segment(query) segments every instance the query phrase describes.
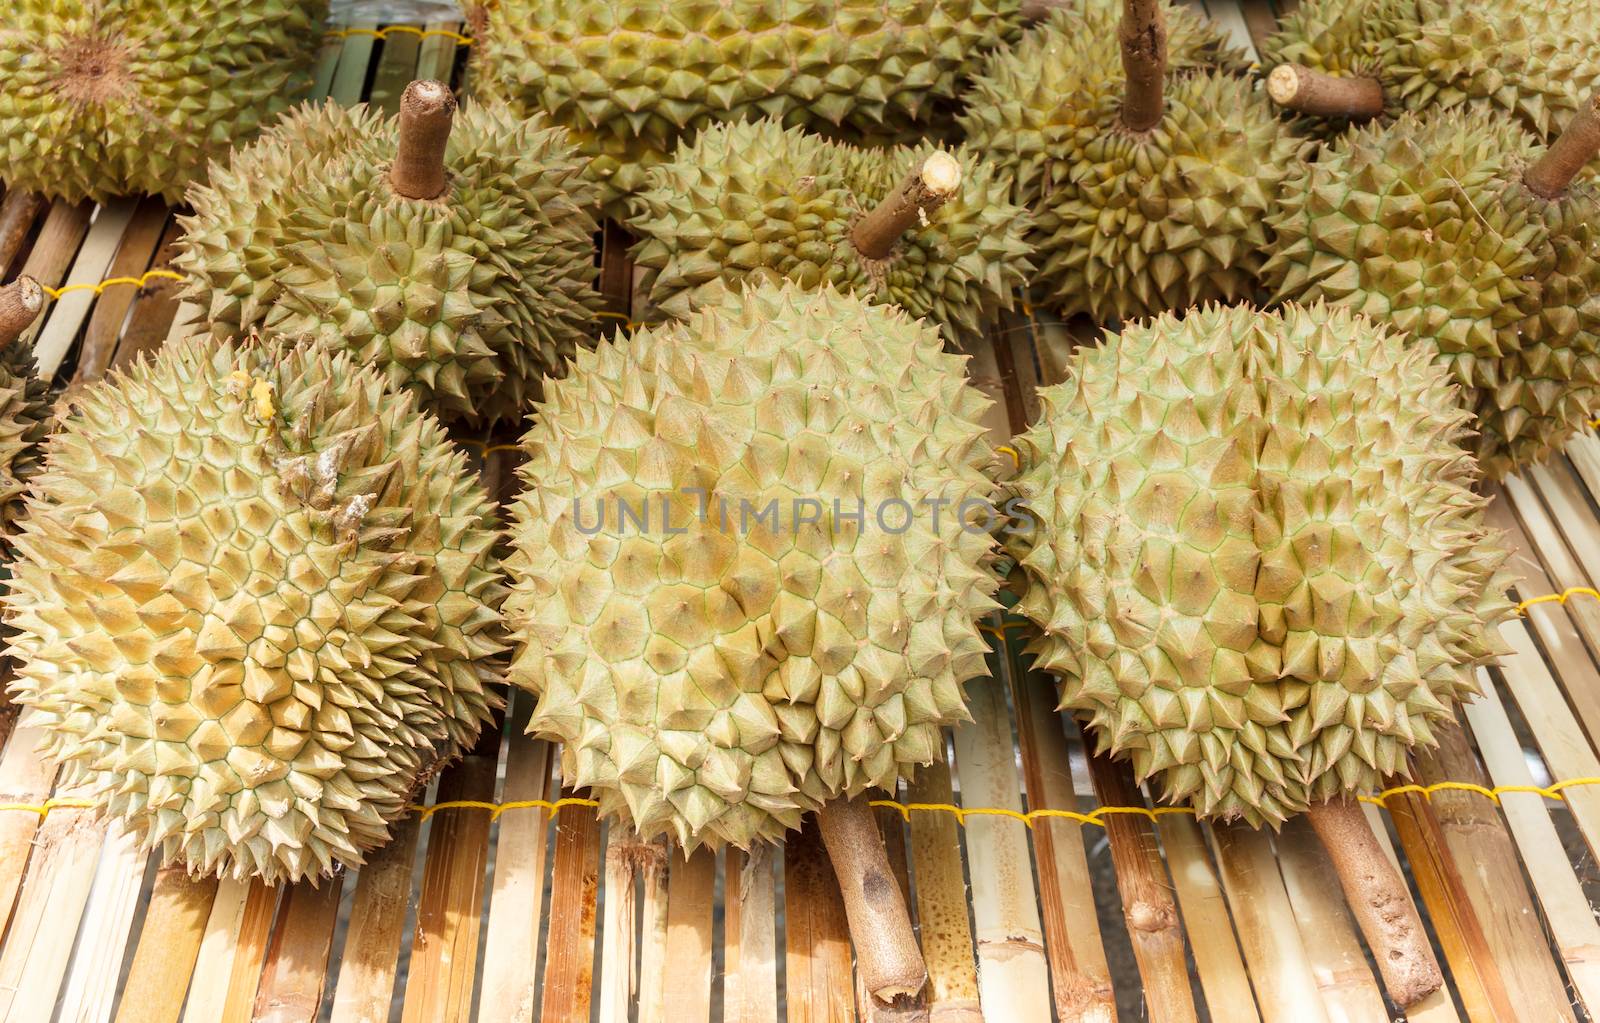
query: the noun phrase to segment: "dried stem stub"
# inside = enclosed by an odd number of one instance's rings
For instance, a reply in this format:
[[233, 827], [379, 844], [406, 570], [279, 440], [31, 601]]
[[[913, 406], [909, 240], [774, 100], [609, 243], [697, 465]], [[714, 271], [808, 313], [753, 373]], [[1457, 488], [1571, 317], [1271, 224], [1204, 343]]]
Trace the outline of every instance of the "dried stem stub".
[[916, 998], [928, 982], [926, 966], [915, 937], [901, 891], [888, 863], [886, 851], [866, 796], [851, 800], [840, 797], [825, 805], [817, 814], [822, 838], [840, 885], [861, 981], [874, 1000], [885, 1006], [902, 1007]]
[[44, 307], [44, 291], [32, 277], [20, 276], [10, 284], [0, 288], [0, 345], [6, 345], [16, 340], [32, 324]]
[[1596, 92], [1576, 113], [1557, 139], [1550, 145], [1543, 156], [1525, 171], [1524, 180], [1527, 187], [1542, 198], [1553, 200], [1559, 198], [1577, 175], [1600, 151], [1600, 92]]
[[961, 165], [947, 153], [940, 151], [930, 154], [919, 166], [915, 167], [892, 193], [857, 222], [851, 232], [851, 241], [861, 255], [869, 260], [881, 260], [887, 258], [902, 235], [914, 225], [926, 223], [927, 216], [949, 199], [960, 187], [962, 176]]
[[1122, 117], [1123, 125], [1131, 131], [1147, 131], [1160, 122], [1164, 112], [1164, 84], [1168, 55], [1167, 38], [1160, 0], [1126, 0], [1118, 31], [1126, 80]]
[[396, 193], [411, 199], [435, 199], [444, 193], [447, 183], [445, 155], [456, 105], [455, 98], [446, 84], [432, 80], [419, 80], [409, 84], [402, 97], [399, 116], [397, 153], [389, 178]]
[[1383, 852], [1358, 802], [1354, 798], [1333, 800], [1311, 806], [1307, 816], [1330, 857], [1349, 906], [1376, 961], [1389, 997], [1402, 1007], [1412, 1006], [1443, 986], [1442, 973], [1402, 876]]
[[1366, 120], [1381, 115], [1384, 109], [1384, 98], [1381, 85], [1376, 79], [1368, 77], [1337, 77], [1296, 64], [1279, 64], [1267, 77], [1267, 91], [1270, 99], [1281, 107], [1315, 117], [1336, 117], [1354, 120]]

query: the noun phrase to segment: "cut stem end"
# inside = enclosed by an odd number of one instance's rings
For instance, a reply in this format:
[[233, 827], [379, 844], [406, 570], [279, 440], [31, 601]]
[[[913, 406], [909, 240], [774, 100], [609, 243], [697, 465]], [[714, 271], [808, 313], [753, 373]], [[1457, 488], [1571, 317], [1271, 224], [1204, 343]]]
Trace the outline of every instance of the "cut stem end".
[[1366, 120], [1381, 115], [1384, 109], [1384, 98], [1381, 85], [1376, 79], [1365, 77], [1336, 77], [1296, 64], [1280, 64], [1268, 75], [1266, 88], [1270, 99], [1283, 108], [1316, 117], [1337, 117], [1355, 120]]
[[399, 195], [414, 199], [436, 199], [446, 191], [445, 155], [456, 105], [454, 97], [446, 83], [430, 80], [418, 80], [408, 85], [402, 97], [399, 116], [397, 152], [390, 176], [392, 186]]
[[839, 881], [861, 980], [874, 1001], [886, 1006], [902, 1006], [920, 994], [927, 982], [926, 966], [912, 929], [902, 894], [889, 865], [885, 849], [866, 796], [854, 800], [836, 799], [817, 812], [822, 839]]
[[963, 179], [960, 163], [947, 153], [937, 150], [910, 172], [891, 194], [858, 221], [851, 232], [851, 241], [861, 255], [868, 260], [882, 260], [890, 255], [899, 239], [913, 226], [926, 223], [928, 216], [957, 192]]
[[32, 277], [20, 276], [10, 284], [0, 288], [0, 345], [7, 345], [19, 338], [43, 310], [45, 296], [42, 288]]

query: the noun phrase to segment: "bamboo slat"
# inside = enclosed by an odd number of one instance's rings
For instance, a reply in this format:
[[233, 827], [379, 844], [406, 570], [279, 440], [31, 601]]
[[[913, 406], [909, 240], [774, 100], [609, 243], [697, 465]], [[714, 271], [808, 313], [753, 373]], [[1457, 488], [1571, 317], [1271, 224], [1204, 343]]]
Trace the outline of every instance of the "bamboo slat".
[[[126, 284], [105, 289], [96, 302], [85, 330], [73, 383], [80, 385], [99, 378], [108, 366], [130, 309], [139, 290]], [[147, 198], [139, 202], [106, 272], [108, 278], [137, 278], [151, 268], [172, 212], [163, 200]]]
[[762, 843], [744, 855], [731, 848], [726, 854], [725, 889], [725, 934], [724, 1023], [776, 1023], [778, 1013], [775, 886], [772, 848]]
[[713, 969], [713, 904], [717, 866], [715, 854], [702, 847], [686, 858], [676, 848], [669, 854], [668, 895], [666, 919], [667, 932], [663, 1018], [671, 1023], [704, 1023], [709, 1020]]
[[[921, 923], [921, 942], [928, 971], [932, 1023], [976, 1023], [981, 1019], [978, 983], [959, 830], [954, 815], [924, 811], [910, 815], [911, 857], [916, 878], [915, 899], [917, 916]], [[954, 802], [949, 766], [944, 757], [936, 757], [933, 763], [920, 769], [906, 791], [909, 802], [928, 804], [950, 804]]]
[[[511, 811], [500, 816], [484, 957], [484, 985], [479, 1004], [480, 1018], [529, 1023], [536, 1007], [537, 972], [530, 960], [539, 942], [543, 904], [549, 818], [541, 808]], [[519, 694], [515, 699], [509, 734], [503, 801], [510, 802], [546, 799], [550, 775], [551, 749], [549, 744], [523, 735], [531, 701]]]
[[[184, 1004], [183, 993], [189, 988], [203, 948], [207, 925], [221, 883], [215, 878], [191, 879], [183, 866], [171, 866], [158, 871], [117, 1015], [118, 1023], [177, 1023]], [[196, 977], [195, 984], [203, 984], [210, 978]]]
[[1159, 829], [1185, 930], [1190, 937], [1190, 948], [1207, 1008], [1213, 1017], [1243, 1023], [1260, 1019], [1226, 903], [1199, 824], [1186, 814], [1175, 814], [1164, 817]]
[[[851, 1023], [855, 1020], [851, 951], [844, 908], [838, 884], [814, 820], [808, 816], [803, 829], [789, 834], [784, 847], [787, 1023]], [[695, 1014], [696, 1023], [705, 1016]]]
[[[40, 805], [52, 793], [56, 772], [54, 765], [48, 764], [34, 751], [44, 736], [38, 728], [24, 724], [14, 728], [0, 759], [0, 802], [27, 805]], [[19, 811], [0, 814], [0, 921], [9, 919], [31, 853], [33, 840], [40, 826], [40, 818], [35, 814]], [[55, 812], [70, 816], [81, 814], [80, 810], [63, 810]]]
[[418, 36], [410, 33], [392, 33], [384, 39], [373, 79], [366, 102], [390, 116], [398, 113], [400, 100], [406, 86], [416, 78], [421, 42]]
[[[1043, 933], [1030, 858], [1027, 829], [1015, 820], [994, 816], [968, 817], [965, 828], [980, 995], [985, 1014], [1004, 1019], [1047, 1019], [1051, 1005]], [[977, 679], [967, 685], [969, 705], [974, 720], [954, 729], [955, 766], [964, 805], [1022, 810], [1021, 793], [1006, 701], [1009, 667], [1001, 656], [990, 660], [999, 669], [994, 679]]]
[[1390, 1017], [1365, 955], [1358, 932], [1348, 912], [1338, 885], [1328, 883], [1336, 875], [1320, 840], [1302, 815], [1285, 822], [1274, 843], [1281, 875], [1298, 928], [1301, 948], [1316, 984], [1329, 1023], [1387, 1023]]
[[[111, 362], [112, 368], [122, 368], [132, 364], [140, 355], [154, 350], [167, 337], [179, 306], [177, 296], [180, 285], [169, 279], [154, 279], [136, 296]], [[175, 221], [168, 221], [151, 268], [168, 268], [175, 253], [175, 247], [181, 236], [181, 229]], [[79, 376], [83, 383], [92, 378]]]
[[149, 858], [138, 846], [135, 836], [120, 826], [110, 828], [101, 847], [98, 865], [94, 866], [93, 882], [78, 929], [77, 941], [58, 1010], [58, 1019], [88, 1022], [109, 1020], [116, 1000], [118, 983]]
[[640, 906], [638, 898], [639, 881], [646, 872], [664, 869], [665, 845], [644, 841], [634, 834], [612, 834], [605, 853], [604, 920], [602, 931], [598, 1016], [601, 1023], [629, 1023], [639, 981], [638, 964], [639, 946], [636, 935]]
[[[1263, 1019], [1268, 1023], [1319, 1023], [1329, 1018], [1305, 947], [1319, 936], [1305, 933], [1293, 909], [1267, 835], [1244, 824], [1211, 824], [1220, 872]], [[1331, 869], [1324, 882], [1334, 884]]]
[[[57, 201], [52, 203], [32, 249], [23, 265], [22, 272], [44, 286], [54, 288], [62, 284], [89, 229], [95, 206], [87, 201], [75, 204]], [[45, 311], [21, 336], [23, 343], [32, 344], [43, 326], [55, 312], [55, 303], [47, 304]]]
[[[364, 34], [353, 34], [343, 38], [337, 58], [337, 65], [327, 90], [327, 97], [344, 106], [350, 106], [360, 101], [376, 41], [373, 36]], [[378, 28], [375, 22], [355, 22], [350, 28], [372, 30]]]
[[350, 912], [348, 929], [339, 959], [339, 969], [330, 1016], [332, 1023], [378, 1023], [389, 1019], [405, 922], [421, 821], [414, 815], [392, 824], [390, 842], [370, 856], [358, 873]]
[[319, 1016], [342, 887], [342, 876], [324, 880], [315, 887], [305, 881], [288, 887], [281, 900], [278, 917], [267, 952], [265, 969], [261, 972], [252, 1018], [253, 1023], [310, 1023]]
[[669, 928], [668, 909], [668, 874], [671, 857], [670, 843], [663, 841], [661, 855], [652, 858], [641, 876], [640, 924], [641, 941], [636, 1023], [666, 1023], [665, 997], [668, 984], [677, 982], [675, 977], [669, 978], [667, 970]]
[[6, 192], [0, 202], [0, 280], [9, 277], [13, 263], [22, 252], [26, 242], [38, 218], [50, 203], [37, 193], [13, 190]]
[[[421, 41], [416, 75], [418, 79], [449, 80], [455, 59], [457, 46], [456, 41], [446, 36], [430, 35]], [[458, 22], [429, 22], [424, 29], [433, 32], [450, 31], [459, 32], [462, 27]]]
[[550, 1023], [584, 1023], [590, 1016], [601, 836], [595, 808], [567, 805], [558, 811], [556, 846], [541, 1019]]
[[[66, 285], [95, 285], [106, 279], [107, 272], [138, 205], [134, 199], [114, 199], [99, 207], [66, 276]], [[42, 328], [34, 335], [33, 351], [40, 375], [48, 379], [54, 377], [87, 318], [97, 296], [93, 290], [81, 289], [64, 293], [49, 309]]]
[[183, 1023], [241, 1023], [250, 1017], [279, 892], [257, 881], [221, 880], [211, 907], [184, 1012]]

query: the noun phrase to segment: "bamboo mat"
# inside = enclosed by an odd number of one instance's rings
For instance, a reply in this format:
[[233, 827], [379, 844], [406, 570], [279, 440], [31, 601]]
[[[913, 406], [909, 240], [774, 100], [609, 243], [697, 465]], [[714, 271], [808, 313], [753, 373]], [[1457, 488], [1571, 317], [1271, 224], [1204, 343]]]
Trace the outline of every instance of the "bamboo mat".
[[[854, 1021], [860, 1009], [842, 906], [816, 832], [801, 830], [783, 848], [689, 856], [609, 830], [582, 794], [562, 788], [556, 749], [522, 735], [530, 700], [518, 693], [504, 723], [431, 787], [426, 803], [363, 868], [311, 887], [194, 880], [139, 856], [125, 835], [96, 821], [33, 752], [38, 735], [0, 714], [0, 1021], [455, 1021], [743, 1023]], [[1022, 658], [1026, 625], [998, 616], [985, 626], [994, 643], [990, 676], [970, 685], [975, 722], [954, 732], [945, 756], [877, 812], [891, 857], [922, 935], [937, 1020], [1363, 1021], [1390, 1020], [1369, 960], [1316, 838], [1298, 821], [1276, 834], [1197, 823], [1189, 814], [1152, 810], [1126, 767], [1087, 757], [1078, 727], [1055, 712], [1054, 686]], [[1588, 899], [1600, 837], [1600, 784], [1560, 784], [1600, 774], [1600, 437], [1584, 436], [1557, 461], [1497, 488], [1490, 514], [1516, 545], [1517, 597], [1530, 605], [1504, 632], [1513, 654], [1483, 675], [1485, 694], [1416, 766], [1416, 780], [1368, 806], [1436, 936], [1449, 988], [1409, 1014], [1414, 1021], [1580, 1020], [1600, 1006], [1600, 929]], [[0, 280], [25, 271], [59, 294], [31, 335], [41, 366], [75, 388], [155, 348], [195, 314], [175, 301], [173, 211], [152, 199], [73, 205], [0, 195]], [[329, 39], [316, 69], [318, 94], [393, 108], [412, 77], [461, 77], [461, 25], [361, 26]], [[990, 426], [1001, 441], [1025, 427], [1080, 330], [1027, 317], [1005, 321], [972, 356], [973, 379], [997, 399]], [[628, 321], [633, 277], [623, 233], [609, 226], [600, 239], [601, 280], [615, 321]], [[1252, 2], [1209, 5], [1208, 13], [1245, 46], [1272, 28], [1273, 10]], [[479, 444], [490, 483], [504, 492], [515, 453], [494, 436]]]

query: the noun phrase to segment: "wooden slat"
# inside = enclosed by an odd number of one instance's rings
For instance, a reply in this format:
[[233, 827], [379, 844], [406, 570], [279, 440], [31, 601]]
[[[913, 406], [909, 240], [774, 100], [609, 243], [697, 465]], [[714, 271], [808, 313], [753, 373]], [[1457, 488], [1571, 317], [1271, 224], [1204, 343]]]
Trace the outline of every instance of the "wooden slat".
[[[120, 974], [149, 860], [135, 835], [120, 827], [112, 828], [103, 843], [92, 886], [79, 929], [79, 935], [58, 1011], [60, 1019], [96, 1023], [110, 1019], [117, 995]], [[172, 1016], [174, 1021], [181, 1006], [181, 991], [187, 980], [186, 973], [176, 995], [169, 989], [162, 993], [165, 1000], [173, 1003]]]
[[[537, 971], [529, 962], [531, 950], [537, 949], [541, 930], [549, 817], [541, 807], [507, 811], [500, 818], [484, 958], [484, 985], [479, 1004], [480, 1019], [531, 1022], [536, 1005]], [[550, 779], [551, 746], [523, 734], [532, 699], [515, 693], [509, 734], [503, 801], [510, 802], [545, 799]]]
[[[1583, 888], [1570, 863], [1543, 797], [1531, 792], [1507, 792], [1500, 795], [1501, 806], [1574, 990], [1592, 1019], [1600, 1008], [1600, 929]], [[1534, 780], [1491, 677], [1480, 670], [1482, 696], [1466, 705], [1465, 713], [1493, 781], [1498, 786], [1534, 786]]]
[[390, 33], [384, 40], [373, 82], [366, 102], [392, 116], [398, 112], [401, 97], [407, 85], [416, 77], [420, 41], [416, 35], [409, 33]]
[[[788, 1023], [853, 1023], [855, 1016], [850, 943], [845, 913], [836, 878], [813, 818], [808, 817], [802, 830], [789, 834], [784, 847], [785, 892], [786, 982]], [[704, 1018], [703, 1014], [694, 1015], [695, 1023]]]
[[676, 984], [677, 978], [668, 976], [667, 965], [669, 955], [668, 876], [671, 859], [671, 842], [661, 838], [662, 855], [658, 858], [653, 858], [641, 878], [641, 945], [636, 1023], [666, 1023], [665, 996], [669, 983]]
[[[1267, 835], [1244, 824], [1211, 824], [1221, 876], [1251, 976], [1262, 1018], [1268, 1023], [1317, 1023], [1328, 1018], [1304, 945], [1316, 941], [1318, 936], [1303, 934], [1294, 913]], [[1324, 883], [1337, 883], [1330, 873]]]
[[[417, 912], [417, 923], [404, 995], [403, 1023], [428, 1023], [432, 1020], [466, 1018], [471, 1011], [491, 823], [489, 811], [474, 807], [443, 809], [433, 815]], [[446, 770], [437, 786], [436, 801], [441, 804], [458, 801], [489, 802], [494, 800], [501, 732], [498, 721], [485, 727], [476, 746], [456, 764]]]
[[1224, 895], [1206, 847], [1205, 838], [1197, 821], [1185, 814], [1165, 815], [1158, 828], [1177, 896], [1177, 900], [1206, 1005], [1213, 1018], [1242, 1022], [1259, 1020], [1251, 985], [1235, 936]]
[[[455, 40], [445, 36], [429, 36], [421, 41], [417, 69], [417, 78], [449, 81], [458, 47]], [[462, 32], [462, 25], [454, 22], [441, 21], [427, 23], [425, 30]]]
[[[328, 97], [344, 106], [352, 106], [360, 101], [370, 63], [377, 40], [373, 37], [365, 34], [346, 36], [340, 48], [337, 66], [328, 89]], [[363, 29], [374, 29], [378, 26], [372, 22], [355, 22], [349, 27]]]
[[761, 843], [745, 855], [731, 848], [727, 853], [725, 900], [725, 936], [724, 1023], [776, 1023], [778, 1011], [775, 888], [772, 847]]
[[184, 1023], [241, 1023], [250, 1019], [278, 899], [280, 892], [257, 881], [245, 882], [231, 879], [220, 882], [209, 914], [184, 1013]]
[[49, 204], [44, 198], [37, 193], [17, 190], [6, 192], [0, 203], [0, 281], [9, 277], [13, 263], [21, 253], [26, 240], [39, 216]]
[[[1109, 840], [1127, 931], [1139, 968], [1148, 1015], [1153, 1021], [1194, 1021], [1197, 1017], [1189, 981], [1182, 928], [1152, 823], [1142, 815], [1116, 814], [1105, 817], [1105, 829]], [[1101, 806], [1143, 806], [1146, 802], [1134, 783], [1129, 766], [1094, 755], [1089, 759], [1091, 780]], [[1085, 736], [1086, 745], [1092, 746], [1092, 738]]]
[[370, 856], [359, 871], [349, 917], [349, 927], [339, 959], [339, 969], [330, 1018], [333, 1023], [376, 1023], [389, 1018], [401, 945], [412, 886], [412, 877], [420, 826], [419, 817], [413, 814], [391, 825], [392, 835], [389, 842]]
[[[137, 295], [111, 362], [112, 368], [124, 368], [130, 365], [141, 355], [157, 348], [168, 335], [179, 306], [178, 296], [179, 284], [169, 279], [155, 279]], [[169, 268], [183, 231], [175, 221], [169, 221], [152, 264], [153, 268]]]
[[590, 1018], [600, 854], [600, 832], [595, 808], [567, 805], [558, 811], [556, 844], [541, 1019], [547, 1023], [583, 1023]]
[[[57, 770], [34, 751], [43, 738], [42, 730], [34, 726], [19, 725], [14, 730], [0, 758], [0, 803], [40, 805], [51, 795]], [[40, 818], [33, 813], [15, 811], [0, 813], [0, 922], [9, 919], [30, 855], [34, 837], [40, 827]], [[83, 814], [83, 810], [63, 809], [55, 812], [69, 817]]]
[[1221, 27], [1229, 42], [1246, 51], [1252, 58], [1257, 56], [1255, 40], [1237, 0], [1206, 0], [1205, 10], [1212, 22]]
[[[1008, 1019], [1042, 1019], [1048, 1016], [1051, 1004], [1043, 932], [1030, 858], [1028, 829], [1018, 820], [995, 816], [966, 817], [965, 837], [969, 866], [981, 1001], [986, 1014]], [[1011, 665], [1002, 657], [994, 657], [997, 678], [975, 680], [967, 685], [969, 707], [974, 719], [953, 730], [955, 765], [964, 805], [1022, 810], [1021, 791], [1006, 700]]]
[[[130, 309], [140, 290], [130, 285], [116, 285], [106, 289], [96, 302], [84, 334], [73, 379], [81, 384], [100, 378], [108, 366]], [[148, 197], [139, 203], [120, 241], [115, 255], [105, 273], [106, 278], [139, 277], [150, 269], [172, 214], [165, 202], [157, 198]]]
[[[921, 923], [921, 942], [929, 975], [931, 1014], [934, 1023], [975, 1023], [982, 1018], [959, 830], [955, 816], [944, 812], [915, 812], [910, 816], [911, 856], [916, 880], [915, 897], [917, 915]], [[927, 804], [953, 804], [954, 798], [948, 761], [940, 755], [929, 765], [921, 768], [906, 790], [908, 802]]]
[[255, 1001], [253, 1023], [309, 1023], [318, 1018], [340, 900], [342, 876], [323, 880], [316, 888], [306, 881], [290, 886], [284, 894]]
[[664, 1018], [672, 1023], [702, 1023], [709, 1020], [713, 946], [713, 902], [717, 867], [715, 854], [702, 847], [686, 858], [678, 850], [671, 853], [668, 879], [666, 984], [663, 998]]
[[117, 1023], [177, 1023], [202, 949], [208, 923], [220, 885], [216, 878], [191, 879], [183, 865], [173, 865], [158, 871], [134, 956], [121, 996]]
[[[66, 285], [96, 285], [103, 281], [138, 204], [132, 199], [114, 199], [100, 206], [72, 262]], [[53, 377], [64, 360], [97, 299], [95, 291], [83, 289], [65, 293], [52, 305], [33, 343], [33, 351], [40, 375], [48, 379]]]
[[1330, 1023], [1385, 1023], [1391, 1019], [1362, 947], [1360, 935], [1348, 911], [1337, 883], [1328, 883], [1336, 876], [1325, 849], [1304, 815], [1293, 817], [1283, 825], [1275, 841], [1281, 875], [1296, 922], [1302, 949]]
[[[1083, 825], [1067, 818], [1036, 818], [1031, 831], [1039, 877], [1040, 905], [1056, 1013], [1062, 1021], [1107, 1020], [1115, 1015], [1115, 1003], [1109, 971], [1099, 929], [1083, 837]], [[1078, 798], [1073, 786], [1067, 740], [1060, 715], [1055, 710], [1057, 695], [1055, 685], [1040, 672], [1015, 672], [1012, 679], [1019, 742], [1029, 809], [1078, 810]]]
[[1274, 35], [1277, 29], [1277, 17], [1267, 0], [1238, 0], [1240, 10], [1257, 53], [1261, 53], [1268, 40]]
[[[48, 288], [61, 286], [89, 228], [95, 205], [87, 201], [75, 204], [58, 201], [52, 203], [32, 249], [21, 271]], [[48, 303], [44, 312], [21, 336], [24, 343], [32, 344], [42, 326], [54, 312], [53, 303]]]

